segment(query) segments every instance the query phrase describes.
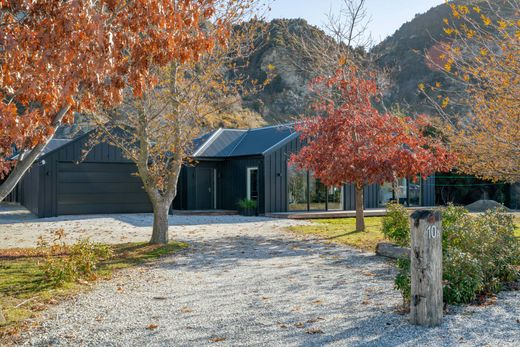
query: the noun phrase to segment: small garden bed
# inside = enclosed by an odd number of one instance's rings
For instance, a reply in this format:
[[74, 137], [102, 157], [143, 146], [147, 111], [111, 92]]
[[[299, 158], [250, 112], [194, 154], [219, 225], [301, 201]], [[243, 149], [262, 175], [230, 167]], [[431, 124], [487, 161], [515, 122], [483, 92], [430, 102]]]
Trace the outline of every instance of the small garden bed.
[[[0, 306], [8, 322], [0, 326], [0, 339], [16, 333], [25, 326], [24, 321], [35, 316], [49, 306], [55, 304], [80, 292], [89, 289], [95, 280], [109, 279], [113, 275], [114, 271], [144, 264], [154, 261], [163, 256], [177, 252], [187, 247], [187, 244], [179, 242], [172, 242], [167, 245], [151, 245], [143, 243], [130, 243], [115, 245], [97, 245], [109, 249], [111, 256], [98, 262], [89, 276], [75, 279], [56, 282], [56, 278], [49, 278], [49, 262], [58, 262], [64, 259], [68, 254], [56, 254], [49, 257], [50, 246], [46, 248], [8, 249], [0, 250]], [[58, 265], [53, 267], [53, 271], [57, 271]]]

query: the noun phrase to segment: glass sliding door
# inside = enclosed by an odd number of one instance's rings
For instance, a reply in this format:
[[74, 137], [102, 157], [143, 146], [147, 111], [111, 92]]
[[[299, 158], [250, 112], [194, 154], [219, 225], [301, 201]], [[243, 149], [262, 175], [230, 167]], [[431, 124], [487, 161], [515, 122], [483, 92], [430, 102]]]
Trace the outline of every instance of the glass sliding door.
[[307, 171], [298, 170], [293, 166], [288, 166], [288, 207], [289, 211], [306, 211], [308, 208], [308, 188]]
[[395, 201], [393, 186], [391, 183], [387, 182], [380, 186], [379, 195], [379, 206], [382, 207], [386, 207], [390, 202]]
[[403, 205], [407, 205], [408, 201], [408, 197], [407, 180], [403, 178], [404, 179], [398, 179], [398, 184], [397, 188], [398, 198], [399, 203]]
[[328, 190], [328, 194], [327, 198], [328, 200], [327, 209], [330, 210], [342, 210], [343, 208], [343, 191], [342, 187], [329, 187]]
[[409, 180], [408, 183], [408, 205], [413, 207], [416, 206], [421, 206], [422, 203], [421, 198], [421, 180], [422, 179], [418, 178], [415, 183], [413, 180]]
[[309, 172], [309, 210], [326, 210], [327, 192], [327, 188], [319, 179], [315, 178], [313, 174]]
[[343, 206], [344, 196], [343, 187], [328, 187], [325, 185], [310, 172], [303, 170], [299, 170], [294, 167], [289, 165], [287, 169], [288, 201], [288, 211], [307, 211], [311, 210], [315, 211], [338, 210], [342, 210]]

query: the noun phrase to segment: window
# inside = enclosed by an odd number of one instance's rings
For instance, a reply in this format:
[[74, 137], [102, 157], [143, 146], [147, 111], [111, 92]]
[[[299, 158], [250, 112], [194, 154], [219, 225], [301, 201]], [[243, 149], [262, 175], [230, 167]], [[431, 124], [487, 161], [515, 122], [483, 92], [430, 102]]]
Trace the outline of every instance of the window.
[[385, 207], [390, 202], [395, 201], [394, 192], [394, 191], [392, 183], [387, 182], [382, 185], [381, 186], [379, 192], [379, 206], [381, 207]]
[[315, 178], [313, 174], [309, 172], [309, 210], [326, 210], [327, 192], [327, 188], [319, 179]]
[[307, 172], [303, 170], [298, 170], [293, 166], [288, 166], [288, 207], [289, 211], [306, 211], [308, 208], [308, 203], [307, 199], [308, 195], [307, 182]]
[[327, 205], [327, 209], [330, 210], [342, 210], [343, 208], [343, 191], [342, 187], [329, 187], [328, 190], [328, 194], [327, 198], [328, 200]]
[[422, 201], [421, 196], [421, 179], [419, 178], [418, 177], [415, 183], [412, 179], [408, 181], [408, 205], [411, 206], [421, 206]]
[[252, 200], [258, 200], [259, 195], [258, 184], [258, 167], [249, 167], [251, 168], [247, 168], [247, 199]]
[[288, 166], [287, 173], [288, 211], [331, 210], [343, 210], [343, 191], [342, 187], [328, 187], [325, 185], [311, 173], [305, 170], [299, 170], [293, 166]]

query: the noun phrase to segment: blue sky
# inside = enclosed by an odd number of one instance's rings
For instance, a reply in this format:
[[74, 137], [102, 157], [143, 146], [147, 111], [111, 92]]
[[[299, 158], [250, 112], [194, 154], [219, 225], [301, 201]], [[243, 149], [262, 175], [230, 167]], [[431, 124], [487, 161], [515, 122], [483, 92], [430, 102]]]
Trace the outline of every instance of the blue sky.
[[[367, 12], [372, 18], [369, 29], [376, 44], [387, 36], [392, 34], [404, 23], [414, 18], [415, 14], [423, 13], [434, 6], [444, 3], [444, 0], [367, 0]], [[342, 0], [272, 0], [271, 10], [268, 15], [269, 18], [303, 18], [313, 25], [321, 26], [326, 20], [326, 16], [331, 9], [336, 10], [340, 8]]]

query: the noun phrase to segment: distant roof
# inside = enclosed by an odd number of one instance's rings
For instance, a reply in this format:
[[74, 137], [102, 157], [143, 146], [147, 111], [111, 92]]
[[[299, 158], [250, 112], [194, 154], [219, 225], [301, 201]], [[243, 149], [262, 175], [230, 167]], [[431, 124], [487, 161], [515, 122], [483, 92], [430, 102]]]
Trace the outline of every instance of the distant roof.
[[200, 138], [196, 142], [194, 157], [210, 157], [214, 158], [244, 156], [261, 155], [277, 145], [282, 143], [296, 135], [293, 124], [285, 124], [252, 129], [219, 129]]

